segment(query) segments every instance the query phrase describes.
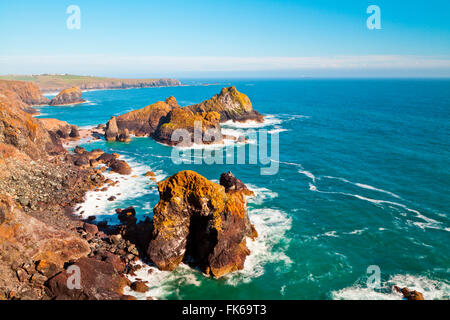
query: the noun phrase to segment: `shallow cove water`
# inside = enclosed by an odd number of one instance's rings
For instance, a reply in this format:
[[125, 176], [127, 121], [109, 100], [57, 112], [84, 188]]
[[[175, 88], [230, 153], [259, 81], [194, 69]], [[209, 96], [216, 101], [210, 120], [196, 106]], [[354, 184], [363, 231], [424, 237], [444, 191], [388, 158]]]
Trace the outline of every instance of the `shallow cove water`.
[[[248, 244], [252, 252], [246, 262], [245, 269], [217, 280], [207, 278], [197, 271], [182, 265], [174, 273], [155, 271], [149, 276], [145, 267], [137, 276], [150, 280], [151, 289], [146, 296], [170, 299], [401, 299], [390, 291], [390, 285], [407, 286], [423, 292], [426, 299], [450, 299], [450, 221], [448, 212], [450, 173], [450, 80], [299, 80], [213, 80], [217, 85], [97, 91], [83, 92], [86, 104], [58, 107], [40, 106], [41, 117], [61, 119], [83, 127], [105, 123], [112, 116], [140, 108], [173, 95], [182, 106], [200, 102], [213, 96], [224, 86], [234, 85], [251, 99], [254, 108], [267, 116], [264, 128], [271, 134], [279, 134], [279, 170], [276, 175], [262, 176], [259, 169], [268, 165], [174, 164], [171, 159], [172, 148], [157, 143], [149, 138], [132, 138], [131, 143], [85, 142], [82, 146], [89, 150], [96, 148], [121, 154], [131, 165], [138, 178], [111, 176], [122, 181], [118, 186], [102, 193], [89, 193], [81, 210], [113, 223], [118, 223], [113, 209], [134, 205], [141, 220], [151, 213], [159, 198], [156, 185], [143, 175], [149, 170], [156, 171], [158, 181], [181, 170], [191, 169], [212, 180], [218, 180], [222, 172], [231, 171], [257, 194], [248, 204], [250, 218], [259, 233], [259, 239]], [[379, 266], [381, 273], [381, 289], [367, 289], [367, 268], [373, 265]], [[233, 131], [250, 125], [226, 124], [227, 130]], [[118, 199], [112, 202], [105, 200], [113, 194]]]

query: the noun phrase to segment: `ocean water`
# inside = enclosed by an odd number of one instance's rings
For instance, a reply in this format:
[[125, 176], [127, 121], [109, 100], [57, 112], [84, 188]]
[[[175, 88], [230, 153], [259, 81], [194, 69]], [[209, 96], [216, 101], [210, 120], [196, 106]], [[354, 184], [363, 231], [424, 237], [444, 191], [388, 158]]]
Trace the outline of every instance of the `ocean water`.
[[[57, 107], [41, 107], [41, 117], [54, 117], [81, 126], [91, 126], [105, 122], [112, 116], [140, 108], [173, 95], [182, 106], [200, 102], [219, 92], [223, 86], [233, 85], [249, 96], [255, 109], [268, 116], [266, 123], [258, 128], [279, 136], [279, 159], [271, 163], [280, 166], [276, 175], [261, 175], [262, 164], [174, 164], [171, 158], [172, 148], [159, 144], [148, 138], [133, 138], [129, 144], [84, 141], [82, 145], [88, 149], [100, 148], [118, 153], [132, 165], [136, 178], [108, 174], [114, 179], [120, 179], [120, 184], [106, 192], [90, 193], [80, 211], [88, 212], [112, 223], [118, 223], [114, 213], [114, 208], [134, 205], [140, 218], [148, 216], [159, 199], [156, 185], [143, 175], [148, 170], [156, 171], [158, 181], [186, 168], [196, 171], [209, 179], [218, 180], [222, 172], [231, 171], [256, 192], [256, 197], [248, 201], [249, 216], [259, 233], [259, 239], [248, 243], [251, 253], [243, 270], [217, 280], [206, 277], [182, 264], [175, 272], [147, 271], [153, 267], [145, 266], [136, 276], [150, 281], [151, 290], [145, 295], [166, 299], [401, 299], [390, 290], [392, 285], [406, 286], [422, 291], [426, 299], [450, 299], [450, 219], [448, 210], [450, 174], [450, 80], [305, 80], [214, 80], [214, 85], [84, 92], [84, 96], [89, 102], [81, 105]], [[375, 289], [366, 286], [371, 274], [369, 266], [378, 266], [380, 273], [380, 287]], [[255, 127], [255, 125], [226, 124], [228, 132]], [[115, 202], [105, 201], [111, 194], [118, 196]], [[250, 148], [250, 144], [235, 147]]]

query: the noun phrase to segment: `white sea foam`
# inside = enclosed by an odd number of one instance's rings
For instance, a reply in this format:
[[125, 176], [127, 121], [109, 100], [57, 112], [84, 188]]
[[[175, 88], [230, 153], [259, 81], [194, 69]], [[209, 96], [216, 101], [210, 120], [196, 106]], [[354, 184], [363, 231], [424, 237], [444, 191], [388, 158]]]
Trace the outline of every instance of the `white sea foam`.
[[[109, 186], [107, 191], [91, 191], [86, 194], [85, 199], [76, 212], [79, 213], [84, 212], [81, 218], [85, 218], [89, 215], [107, 215], [111, 216], [111, 222], [117, 222], [114, 209], [117, 208], [117, 202], [138, 198], [148, 194], [157, 194], [155, 183], [145, 176], [145, 172], [153, 170], [150, 166], [140, 164], [125, 156], [121, 156], [120, 159], [126, 160], [132, 169], [132, 174], [126, 176], [111, 172], [104, 172], [104, 176], [114, 181], [118, 181], [119, 183], [113, 186]], [[167, 176], [162, 170], [155, 170], [156, 178], [157, 182], [162, 180]], [[112, 196], [116, 196], [116, 200], [111, 202], [107, 199]], [[145, 204], [142, 209], [145, 210], [151, 204]]]
[[259, 187], [252, 184], [246, 184], [249, 189], [255, 193], [256, 194], [252, 197], [248, 197], [248, 203], [260, 205], [261, 204], [268, 199], [272, 199], [278, 197], [278, 193], [275, 192], [269, 189], [263, 187]]
[[124, 294], [135, 296], [137, 299], [144, 300], [148, 297], [159, 299], [166, 299], [170, 295], [177, 294], [180, 287], [189, 285], [196, 286], [200, 286], [201, 280], [204, 276], [198, 271], [191, 268], [183, 263], [178, 266], [174, 271], [162, 271], [153, 266], [150, 266], [142, 262], [138, 262], [143, 267], [135, 272], [135, 276], [128, 275], [128, 278], [132, 281], [140, 280], [147, 281], [146, 285], [150, 288], [146, 293], [137, 293], [127, 286], [124, 290]]
[[433, 280], [423, 276], [415, 276], [407, 274], [408, 275], [397, 275], [390, 277], [388, 281], [382, 283], [381, 290], [376, 291], [362, 284], [356, 284], [350, 287], [335, 291], [331, 293], [332, 298], [338, 300], [400, 300], [404, 297], [391, 289], [395, 285], [401, 287], [407, 287], [411, 290], [416, 290], [422, 293], [426, 300], [443, 299], [450, 299], [450, 285], [443, 281]]
[[316, 177], [310, 172], [306, 170], [301, 170], [297, 171], [301, 174], [302, 174], [308, 177], [309, 178], [315, 183], [316, 179]]
[[266, 115], [263, 122], [251, 121], [241, 122], [237, 122], [230, 120], [227, 121], [221, 124], [224, 127], [238, 128], [243, 129], [260, 128], [277, 125], [282, 123], [284, 121], [272, 115]]
[[275, 128], [271, 130], [268, 131], [269, 134], [273, 134], [278, 133], [289, 131], [288, 129], [280, 128], [282, 127], [275, 126]]
[[365, 184], [354, 182], [351, 181], [344, 178], [339, 177], [327, 176], [322, 177], [324, 178], [333, 179], [342, 181], [343, 182], [351, 184], [359, 187], [362, 188], [379, 192], [388, 194], [396, 198], [401, 198], [397, 194], [378, 188]]
[[291, 229], [292, 220], [285, 212], [275, 209], [266, 208], [264, 209], [249, 209], [249, 215], [250, 219], [258, 233], [258, 237], [253, 241], [248, 238], [247, 245], [252, 253], [247, 257], [244, 265], [244, 269], [224, 276], [227, 284], [235, 286], [241, 283], [248, 283], [254, 278], [261, 277], [264, 273], [264, 266], [268, 263], [282, 263], [285, 267], [291, 265], [292, 261], [285, 253], [289, 246], [289, 239], [286, 238], [286, 232]]
[[323, 191], [318, 190], [316, 186], [310, 184], [309, 187], [310, 190], [316, 192], [328, 194], [336, 194], [348, 196], [356, 198], [365, 201], [367, 201], [376, 205], [390, 205], [395, 207], [399, 207], [409, 212], [414, 213], [416, 217], [425, 221], [426, 222], [413, 222], [413, 224], [423, 229], [427, 228], [447, 231], [445, 227], [442, 226], [442, 222], [435, 220], [424, 215], [417, 210], [409, 208], [409, 207], [401, 203], [391, 201], [374, 199], [366, 197], [356, 194], [352, 194], [343, 192]]

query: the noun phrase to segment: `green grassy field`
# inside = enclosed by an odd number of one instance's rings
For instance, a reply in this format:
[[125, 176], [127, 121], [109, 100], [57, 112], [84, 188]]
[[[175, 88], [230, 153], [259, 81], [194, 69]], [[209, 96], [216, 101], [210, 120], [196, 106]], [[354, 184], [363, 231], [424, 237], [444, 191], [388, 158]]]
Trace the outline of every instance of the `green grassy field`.
[[0, 79], [5, 80], [28, 81], [36, 83], [42, 91], [54, 90], [58, 90], [75, 86], [84, 87], [94, 86], [100, 83], [108, 83], [119, 82], [131, 85], [142, 83], [156, 83], [163, 79], [131, 79], [109, 78], [105, 77], [83, 76], [66, 74], [62, 75], [44, 74], [40, 75], [8, 75], [0, 76]]

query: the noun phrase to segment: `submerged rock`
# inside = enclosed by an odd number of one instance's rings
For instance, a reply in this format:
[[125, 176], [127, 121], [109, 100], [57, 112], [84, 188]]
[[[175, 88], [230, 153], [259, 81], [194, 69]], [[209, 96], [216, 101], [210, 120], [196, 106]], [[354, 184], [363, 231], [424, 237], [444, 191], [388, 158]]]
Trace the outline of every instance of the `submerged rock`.
[[157, 184], [161, 199], [154, 208], [153, 233], [147, 251], [148, 257], [162, 270], [173, 270], [187, 257], [205, 273], [218, 278], [230, 272], [242, 269], [246, 258], [251, 253], [246, 245], [246, 238], [256, 236], [253, 226], [250, 222], [247, 212], [245, 194], [250, 195], [250, 191], [245, 193], [237, 190], [226, 192], [224, 187], [208, 180], [202, 176], [192, 171], [182, 171]]
[[71, 88], [62, 90], [60, 93], [49, 102], [49, 105], [53, 106], [60, 105], [64, 105], [82, 103], [86, 101], [82, 99], [82, 92], [80, 88], [78, 87], [73, 87]]

